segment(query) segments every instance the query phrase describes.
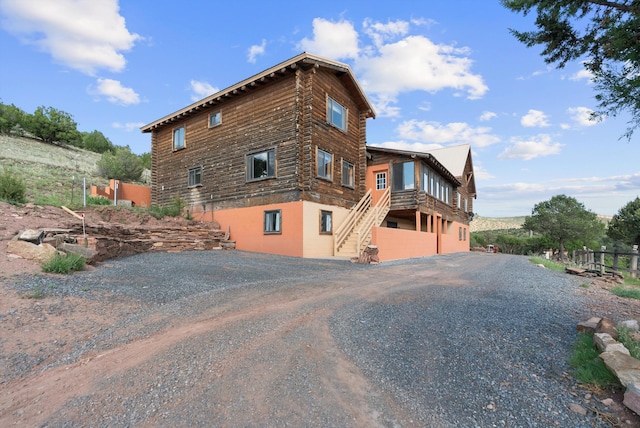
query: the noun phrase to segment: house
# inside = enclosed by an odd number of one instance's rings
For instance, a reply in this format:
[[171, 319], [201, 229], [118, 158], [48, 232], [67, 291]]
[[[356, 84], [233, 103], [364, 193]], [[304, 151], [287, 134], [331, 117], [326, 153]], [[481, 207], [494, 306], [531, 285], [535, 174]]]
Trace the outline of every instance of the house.
[[[412, 154], [366, 147], [366, 120], [376, 116], [373, 108], [348, 65], [307, 53], [303, 53], [140, 128], [150, 134], [152, 144], [151, 203], [160, 206], [170, 204], [178, 198], [185, 202], [190, 215], [196, 219], [217, 221], [224, 229], [229, 228], [239, 250], [305, 257], [353, 256], [368, 242], [383, 246], [387, 235], [396, 240], [394, 233], [409, 232], [408, 214], [412, 209], [421, 216], [416, 230], [435, 236], [429, 254], [461, 249], [468, 252], [468, 218], [450, 205], [457, 203], [453, 192], [463, 186], [461, 182], [430, 154], [416, 154], [417, 158], [436, 171], [448, 187], [448, 210], [428, 192], [418, 193], [415, 203], [400, 207], [392, 204], [408, 191], [386, 186], [399, 180], [397, 163], [411, 158]], [[450, 246], [436, 236], [451, 235], [454, 228], [465, 225], [465, 245]], [[387, 165], [385, 189], [369, 178]], [[380, 253], [382, 260], [396, 258], [390, 246], [387, 254]], [[420, 186], [421, 178], [416, 175], [416, 185]], [[415, 174], [421, 168], [416, 160]]]

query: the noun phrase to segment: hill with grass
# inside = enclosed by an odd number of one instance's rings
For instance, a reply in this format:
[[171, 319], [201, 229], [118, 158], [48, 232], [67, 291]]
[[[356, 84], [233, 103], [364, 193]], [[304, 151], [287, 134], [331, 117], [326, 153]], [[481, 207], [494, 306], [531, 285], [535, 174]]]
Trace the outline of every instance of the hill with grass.
[[521, 229], [525, 220], [525, 216], [515, 217], [503, 217], [493, 218], [489, 217], [475, 216], [470, 225], [471, 232], [477, 232], [494, 230], [498, 230]]

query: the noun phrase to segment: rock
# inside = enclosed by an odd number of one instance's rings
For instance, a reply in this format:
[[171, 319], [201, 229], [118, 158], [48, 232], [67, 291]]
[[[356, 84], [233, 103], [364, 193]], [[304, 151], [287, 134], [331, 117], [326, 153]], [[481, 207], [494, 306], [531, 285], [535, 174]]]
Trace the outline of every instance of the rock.
[[56, 254], [56, 248], [49, 244], [44, 243], [37, 245], [30, 242], [18, 240], [12, 240], [7, 243], [7, 248], [6, 252], [17, 255], [28, 260], [34, 260], [43, 263], [47, 261]]
[[44, 232], [40, 230], [31, 229], [27, 229], [21, 232], [18, 239], [24, 241], [30, 242], [36, 244], [41, 244], [44, 237]]
[[634, 383], [628, 385], [624, 395], [623, 404], [637, 414], [640, 414], [640, 385]]
[[81, 245], [66, 243], [62, 243], [58, 248], [66, 253], [79, 255], [85, 258], [87, 262], [91, 263], [97, 255], [97, 251], [90, 248], [85, 247]]
[[595, 333], [593, 337], [593, 341], [595, 345], [600, 351], [605, 352], [609, 352], [616, 351], [624, 353], [630, 356], [629, 350], [622, 344], [613, 339], [608, 333]]
[[604, 362], [608, 369], [614, 373], [622, 385], [626, 387], [631, 384], [635, 383], [640, 385], [640, 361], [624, 353], [617, 351], [613, 351], [611, 352], [604, 352], [600, 354], [600, 357]]
[[607, 407], [609, 407], [614, 404], [614, 400], [611, 398], [606, 398], [601, 401], [601, 403]]
[[591, 333], [595, 333], [598, 324], [601, 320], [602, 319], [597, 317], [593, 317], [588, 320], [577, 324], [577, 332]]
[[587, 410], [583, 407], [577, 404], [573, 403], [572, 402], [569, 406], [570, 410], [581, 415], [585, 415], [587, 414]]
[[639, 324], [637, 320], [624, 320], [626, 321], [622, 321], [620, 324], [622, 327], [627, 328], [633, 331], [638, 331], [640, 328]]
[[615, 328], [615, 323], [611, 319], [607, 318], [602, 318], [598, 324], [597, 324], [595, 332], [598, 333], [608, 333], [613, 339], [617, 339], [618, 335], [617, 331]]

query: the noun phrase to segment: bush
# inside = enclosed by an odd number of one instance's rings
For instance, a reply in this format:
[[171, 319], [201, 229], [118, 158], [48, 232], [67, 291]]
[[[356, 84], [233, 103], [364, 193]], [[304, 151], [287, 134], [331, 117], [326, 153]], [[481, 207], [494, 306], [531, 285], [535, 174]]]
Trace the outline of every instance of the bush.
[[117, 147], [114, 153], [108, 151], [104, 153], [97, 163], [98, 170], [98, 174], [103, 177], [110, 179], [114, 179], [126, 181], [138, 181], [140, 178], [144, 169], [142, 159], [131, 151], [129, 147]]
[[57, 253], [53, 257], [42, 266], [43, 272], [66, 274], [75, 271], [79, 271], [84, 269], [86, 262], [85, 258], [76, 254], [69, 254], [61, 255]]
[[14, 204], [26, 202], [26, 185], [21, 178], [13, 174], [13, 172], [5, 167], [0, 175], [0, 199]]
[[104, 206], [111, 205], [112, 203], [109, 199], [103, 196], [88, 196], [87, 199], [87, 205], [93, 205]]
[[173, 217], [177, 217], [182, 215], [183, 210], [186, 205], [184, 201], [179, 198], [175, 198], [171, 205], [162, 207], [154, 206], [149, 207], [149, 214], [157, 219], [161, 219], [166, 216]]

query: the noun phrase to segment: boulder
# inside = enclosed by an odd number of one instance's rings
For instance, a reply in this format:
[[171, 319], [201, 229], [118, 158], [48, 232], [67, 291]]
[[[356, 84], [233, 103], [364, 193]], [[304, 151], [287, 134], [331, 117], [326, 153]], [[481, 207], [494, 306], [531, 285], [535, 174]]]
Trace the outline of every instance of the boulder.
[[634, 412], [640, 415], [640, 384], [633, 383], [628, 385], [626, 390], [624, 396], [623, 404]]
[[607, 333], [595, 333], [593, 337], [593, 341], [596, 347], [602, 352], [607, 352], [618, 351], [630, 355], [629, 351], [622, 343], [618, 342], [614, 339]]
[[613, 351], [611, 352], [604, 352], [600, 354], [600, 357], [604, 362], [608, 369], [614, 373], [624, 387], [634, 383], [640, 384], [640, 361], [624, 353], [617, 351]]
[[42, 243], [45, 234], [42, 230], [26, 229], [20, 233], [18, 239], [22, 241], [32, 242], [30, 243], [38, 244]]
[[607, 318], [602, 318], [598, 324], [597, 324], [595, 332], [598, 333], [608, 333], [613, 339], [617, 339], [618, 333], [615, 327], [615, 323], [611, 319]]
[[577, 330], [578, 332], [589, 333], [595, 333], [598, 324], [601, 320], [601, 318], [597, 317], [593, 317], [588, 320], [577, 324]]
[[80, 245], [67, 243], [65, 242], [58, 246], [58, 249], [63, 251], [66, 253], [79, 255], [85, 258], [87, 262], [91, 263], [97, 255], [97, 251], [87, 247]]
[[8, 242], [6, 252], [12, 254], [19, 256], [25, 259], [36, 261], [40, 263], [44, 263], [54, 256], [56, 252], [56, 248], [49, 244], [44, 243], [36, 245], [36, 244], [30, 242], [19, 240], [13, 240]]
[[638, 331], [640, 328], [639, 324], [637, 320], [626, 320], [622, 322], [621, 321], [620, 325], [625, 328], [627, 328], [633, 331]]

